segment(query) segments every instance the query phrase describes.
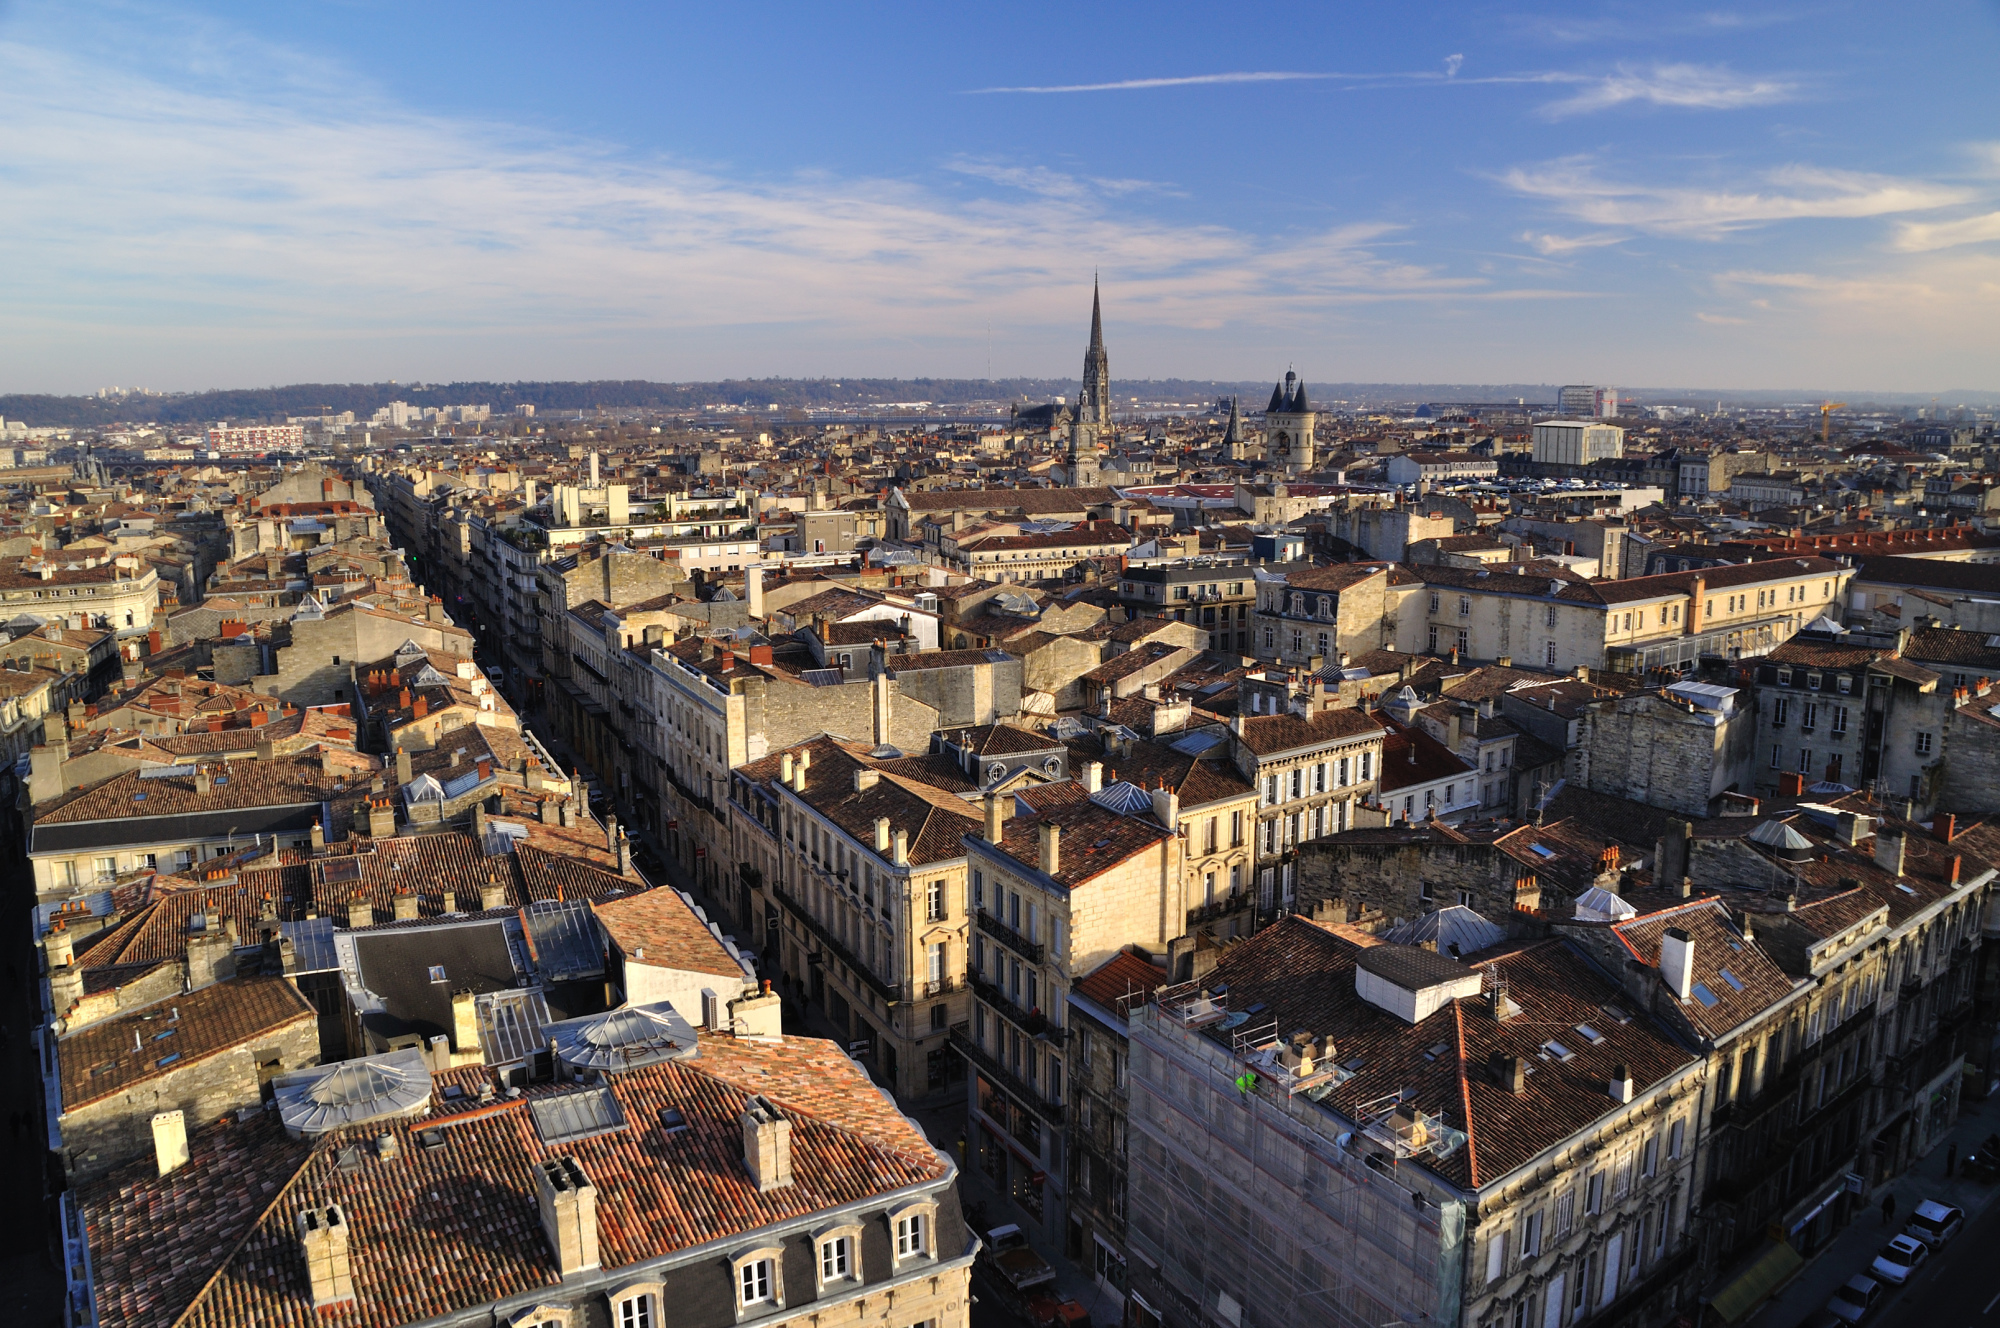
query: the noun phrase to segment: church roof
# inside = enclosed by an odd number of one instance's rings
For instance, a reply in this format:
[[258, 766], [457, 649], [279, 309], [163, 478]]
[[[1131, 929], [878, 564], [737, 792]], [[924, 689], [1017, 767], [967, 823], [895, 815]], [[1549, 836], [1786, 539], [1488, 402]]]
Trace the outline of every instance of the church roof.
[[1279, 413], [1287, 409], [1282, 384], [1276, 384], [1270, 402], [1267, 408], [1267, 413]]
[[1291, 413], [1308, 413], [1311, 409], [1303, 380], [1300, 380], [1295, 394], [1288, 408]]

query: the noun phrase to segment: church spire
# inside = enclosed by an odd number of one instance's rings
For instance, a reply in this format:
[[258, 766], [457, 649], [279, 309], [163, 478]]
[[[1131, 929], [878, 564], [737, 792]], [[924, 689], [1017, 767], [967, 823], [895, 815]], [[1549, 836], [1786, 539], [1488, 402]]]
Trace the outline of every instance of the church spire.
[[1093, 279], [1093, 305], [1090, 337], [1088, 349], [1101, 352], [1104, 350], [1098, 280], [1095, 273]]

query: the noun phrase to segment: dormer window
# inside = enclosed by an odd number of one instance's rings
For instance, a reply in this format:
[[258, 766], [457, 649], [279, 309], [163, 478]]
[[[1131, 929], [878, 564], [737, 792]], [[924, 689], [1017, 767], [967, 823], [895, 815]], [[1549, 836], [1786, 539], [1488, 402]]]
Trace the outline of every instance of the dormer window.
[[918, 1201], [893, 1210], [888, 1216], [896, 1265], [899, 1270], [914, 1260], [935, 1258], [935, 1232], [936, 1204]]
[[1780, 685], [1788, 686], [1792, 684], [1793, 677], [1792, 670], [1788, 667], [1780, 667], [1777, 671], [1777, 680]]

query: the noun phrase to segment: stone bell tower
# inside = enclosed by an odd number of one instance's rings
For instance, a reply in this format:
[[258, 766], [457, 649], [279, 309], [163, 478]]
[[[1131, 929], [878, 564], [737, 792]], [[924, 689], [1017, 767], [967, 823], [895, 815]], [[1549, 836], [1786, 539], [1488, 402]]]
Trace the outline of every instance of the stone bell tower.
[[1304, 384], [1289, 368], [1283, 381], [1276, 385], [1265, 414], [1266, 462], [1270, 469], [1292, 475], [1301, 475], [1311, 472], [1315, 465], [1315, 413], [1309, 402]]

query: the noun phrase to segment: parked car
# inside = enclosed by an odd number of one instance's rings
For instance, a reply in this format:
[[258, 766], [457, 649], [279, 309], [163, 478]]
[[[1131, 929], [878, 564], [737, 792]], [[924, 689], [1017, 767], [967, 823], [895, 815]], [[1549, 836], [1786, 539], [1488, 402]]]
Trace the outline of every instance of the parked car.
[[1872, 1262], [1871, 1277], [1896, 1285], [1901, 1285], [1928, 1259], [1929, 1249], [1922, 1241], [1907, 1235], [1898, 1235], [1890, 1240]]
[[1856, 1275], [1839, 1288], [1827, 1303], [1826, 1309], [1847, 1324], [1859, 1324], [1874, 1310], [1881, 1296], [1881, 1284], [1866, 1276]]
[[1926, 1199], [1918, 1205], [1907, 1222], [1903, 1234], [1916, 1238], [1934, 1252], [1952, 1238], [1963, 1225], [1963, 1210]]

